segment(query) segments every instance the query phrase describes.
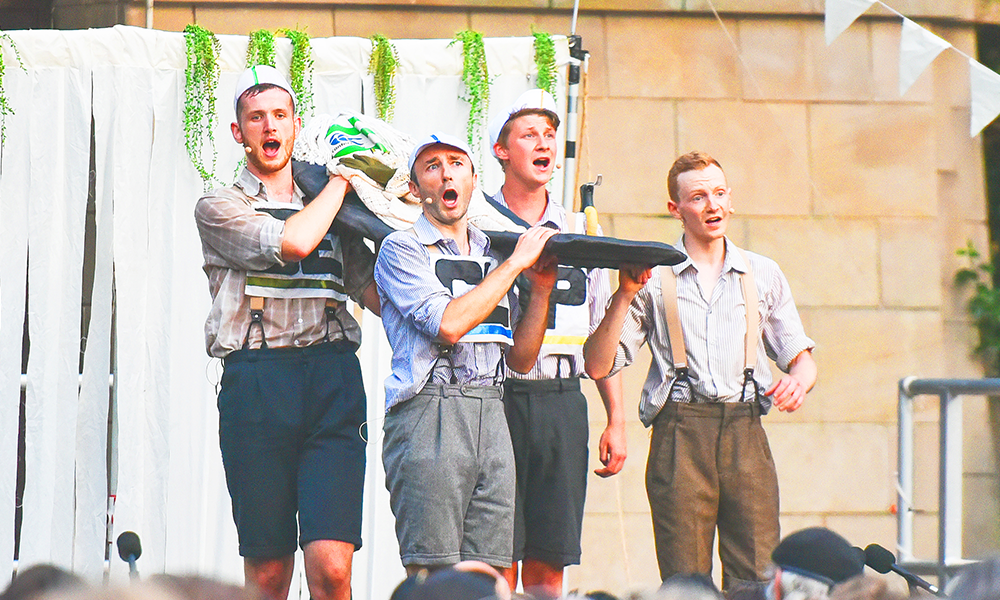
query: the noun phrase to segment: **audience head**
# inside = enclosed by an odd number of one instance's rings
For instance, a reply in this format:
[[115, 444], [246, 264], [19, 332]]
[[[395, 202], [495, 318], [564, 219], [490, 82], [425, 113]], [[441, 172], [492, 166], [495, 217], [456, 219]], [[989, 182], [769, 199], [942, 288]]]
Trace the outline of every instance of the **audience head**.
[[391, 600], [511, 600], [511, 592], [506, 580], [495, 568], [479, 561], [463, 561], [452, 566], [429, 573], [421, 573], [409, 577], [398, 586], [391, 596]]
[[255, 588], [247, 588], [196, 575], [182, 576], [156, 574], [141, 582], [135, 582], [124, 587], [88, 586], [82, 578], [66, 570], [50, 565], [37, 565], [30, 568], [21, 570], [8, 587], [0, 596], [0, 600], [265, 600], [264, 595]]
[[863, 551], [850, 545], [843, 537], [826, 528], [815, 527], [797, 531], [782, 540], [771, 555], [776, 567], [774, 578], [768, 589], [769, 600], [826, 600], [833, 586], [863, 573], [865, 558]]
[[187, 575], [183, 576], [159, 574], [148, 578], [148, 583], [186, 600], [265, 600], [264, 593], [254, 586], [245, 587], [223, 582], [199, 575]]
[[586, 593], [582, 593], [577, 590], [573, 590], [566, 598], [566, 600], [619, 600], [618, 597], [608, 592], [601, 590], [591, 591]]
[[424, 571], [409, 576], [399, 583], [390, 596], [390, 600], [409, 600], [412, 596], [413, 591], [418, 585], [422, 584], [427, 577], [428, 573]]
[[953, 600], [995, 600], [1000, 597], [1000, 557], [995, 557], [965, 567], [948, 588], [948, 595]]
[[653, 597], [657, 600], [723, 600], [723, 596], [709, 576], [702, 574], [677, 574], [664, 581], [657, 592]]
[[829, 596], [830, 600], [905, 600], [906, 596], [890, 590], [886, 580], [881, 577], [866, 574], [854, 577], [835, 586]]
[[0, 595], [0, 600], [31, 600], [53, 592], [73, 592], [85, 590], [87, 586], [83, 579], [69, 571], [51, 564], [39, 564], [19, 570], [17, 574], [6, 589]]

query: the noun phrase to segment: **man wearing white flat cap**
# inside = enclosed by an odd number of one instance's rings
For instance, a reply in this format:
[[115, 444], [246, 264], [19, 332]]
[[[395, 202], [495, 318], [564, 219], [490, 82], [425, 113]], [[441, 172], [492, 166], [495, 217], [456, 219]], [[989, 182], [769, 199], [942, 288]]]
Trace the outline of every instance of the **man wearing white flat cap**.
[[195, 211], [213, 303], [205, 328], [208, 353], [224, 361], [219, 397], [221, 449], [247, 581], [275, 600], [287, 598], [297, 545], [303, 547], [309, 594], [315, 600], [349, 600], [352, 554], [361, 544], [361, 511], [366, 445], [359, 431], [366, 417], [366, 402], [356, 350], [360, 342], [360, 327], [346, 307], [348, 297], [378, 312], [377, 295], [372, 276], [373, 256], [359, 238], [328, 233], [350, 184], [335, 176], [308, 205], [292, 178], [290, 157], [301, 123], [295, 112], [295, 94], [283, 76], [271, 66], [255, 66], [241, 74], [234, 97], [236, 120], [231, 127], [234, 140], [245, 147], [248, 162], [233, 186], [214, 190], [198, 200]]
[[[423, 211], [411, 230], [394, 232], [383, 240], [374, 270], [381, 300], [383, 325], [393, 350], [391, 374], [385, 382], [386, 414], [384, 422], [383, 460], [401, 558], [410, 575], [424, 568], [437, 569], [466, 560], [478, 560], [502, 569], [510, 566], [513, 524], [514, 468], [499, 386], [505, 362], [512, 370], [525, 371], [533, 364], [542, 339], [549, 295], [556, 280], [553, 258], [543, 254], [544, 244], [556, 231], [538, 226], [522, 234], [511, 256], [502, 261], [490, 251], [490, 240], [483, 232], [468, 223], [467, 211], [477, 179], [467, 143], [446, 134], [433, 134], [416, 146], [409, 159], [411, 193], [422, 200]], [[523, 271], [536, 286], [525, 312], [511, 304], [510, 286]]]
[[[580, 541], [587, 479], [589, 430], [586, 399], [580, 389], [580, 377], [584, 376], [583, 345], [590, 332], [600, 323], [611, 294], [605, 270], [558, 266], [558, 284], [552, 295], [545, 337], [537, 360], [527, 374], [508, 372], [504, 387], [504, 403], [515, 455], [517, 482], [514, 561], [522, 561], [521, 581], [526, 592], [552, 598], [561, 596], [563, 567], [580, 562]], [[504, 183], [492, 199], [518, 216], [528, 226], [547, 222], [562, 231], [577, 232], [563, 207], [550, 199], [546, 187], [556, 169], [558, 116], [555, 102], [550, 93], [537, 89], [523, 93], [511, 106], [497, 114], [488, 125], [492, 151], [504, 170]], [[609, 420], [600, 440], [599, 453], [603, 467], [594, 471], [603, 478], [619, 473], [627, 455], [620, 375], [596, 382]], [[517, 569], [514, 565], [511, 584], [516, 583]]]

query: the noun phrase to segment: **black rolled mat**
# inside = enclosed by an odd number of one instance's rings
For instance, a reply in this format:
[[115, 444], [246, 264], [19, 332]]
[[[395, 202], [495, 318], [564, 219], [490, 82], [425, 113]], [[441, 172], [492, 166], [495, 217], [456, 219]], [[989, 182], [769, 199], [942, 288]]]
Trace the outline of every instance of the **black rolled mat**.
[[[617, 268], [624, 263], [655, 265], [673, 265], [685, 261], [685, 255], [668, 244], [657, 242], [627, 240], [609, 237], [561, 233], [550, 238], [546, 245], [546, 250], [556, 255], [560, 264], [585, 268]], [[344, 228], [378, 242], [394, 230], [371, 212], [352, 191], [347, 196], [332, 226], [335, 231]], [[328, 181], [325, 167], [293, 160], [293, 177], [307, 198], [313, 198], [321, 191]], [[506, 231], [485, 231], [491, 240], [491, 247], [502, 254], [511, 254], [520, 234]]]

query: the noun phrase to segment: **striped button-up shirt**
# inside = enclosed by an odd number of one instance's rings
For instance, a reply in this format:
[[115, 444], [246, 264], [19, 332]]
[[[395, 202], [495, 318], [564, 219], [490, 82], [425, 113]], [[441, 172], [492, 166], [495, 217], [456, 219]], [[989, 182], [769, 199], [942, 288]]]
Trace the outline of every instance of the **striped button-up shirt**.
[[[456, 384], [485, 386], [498, 385], [503, 373], [503, 349], [500, 343], [459, 343], [455, 345], [451, 362], [439, 357], [438, 336], [445, 309], [454, 297], [435, 274], [428, 246], [435, 246], [442, 254], [460, 255], [456, 241], [442, 235], [422, 214], [416, 222], [412, 231], [401, 231], [390, 234], [382, 242], [373, 272], [379, 290], [382, 321], [393, 352], [391, 374], [385, 381], [386, 410], [414, 396], [428, 383], [451, 384], [453, 372]], [[468, 231], [471, 256], [491, 256], [489, 237], [470, 224]], [[517, 303], [509, 292], [511, 324], [517, 323]], [[493, 256], [498, 263], [503, 259]]]
[[[213, 301], [205, 327], [207, 352], [212, 356], [221, 358], [242, 347], [250, 322], [249, 298], [244, 294], [247, 271], [262, 271], [275, 265], [284, 265], [281, 256], [281, 242], [285, 221], [255, 209], [255, 205], [268, 200], [266, 186], [245, 167], [233, 187], [213, 190], [196, 203], [195, 216], [201, 238], [206, 272]], [[269, 347], [304, 347], [325, 341], [327, 328], [326, 303], [324, 298], [267, 299], [264, 304], [263, 324]], [[345, 290], [356, 302], [371, 282], [374, 256], [358, 236], [342, 236]], [[340, 324], [330, 323], [330, 339], [360, 343], [360, 326], [342, 303], [335, 312]], [[252, 349], [260, 346], [260, 328], [254, 327], [250, 332], [249, 343]], [[303, 206], [303, 194], [296, 185], [291, 204], [299, 207]]]
[[[648, 427], [666, 401], [691, 402], [733, 402], [753, 399], [753, 385], [748, 386], [744, 397], [743, 373], [745, 358], [746, 311], [740, 275], [748, 268], [732, 243], [727, 238], [723, 270], [709, 300], [705, 298], [698, 280], [697, 268], [690, 259], [669, 268], [676, 274], [678, 311], [687, 352], [690, 385], [675, 380], [658, 270], [654, 270], [652, 278], [635, 297], [626, 316], [612, 374], [632, 363], [639, 348], [648, 341], [653, 357], [640, 399], [640, 418]], [[786, 279], [775, 261], [751, 252], [745, 252], [755, 279], [758, 295], [760, 336], [755, 359], [754, 376], [761, 393], [767, 390], [773, 380], [768, 360], [774, 360], [780, 370], [787, 372], [790, 363], [802, 352], [814, 348], [815, 342], [805, 334]], [[762, 408], [765, 413], [770, 407], [770, 398], [762, 397]], [[683, 237], [676, 247], [684, 251]]]
[[[543, 345], [536, 362], [528, 373], [523, 374], [507, 369], [507, 377], [514, 379], [541, 380], [584, 376], [583, 342], [570, 353], [562, 352], [552, 353]], [[588, 269], [587, 274], [587, 295], [586, 299], [589, 319], [588, 336], [595, 330], [603, 318], [611, 296], [607, 271], [603, 269]], [[576, 232], [576, 227], [570, 224], [566, 210], [560, 205], [549, 200], [542, 216], [538, 223], [553, 223], [562, 232]], [[509, 208], [503, 196], [501, 187], [494, 197], [496, 201]], [[547, 330], [546, 337], [559, 334], [559, 331]], [[560, 290], [557, 283], [555, 294]]]

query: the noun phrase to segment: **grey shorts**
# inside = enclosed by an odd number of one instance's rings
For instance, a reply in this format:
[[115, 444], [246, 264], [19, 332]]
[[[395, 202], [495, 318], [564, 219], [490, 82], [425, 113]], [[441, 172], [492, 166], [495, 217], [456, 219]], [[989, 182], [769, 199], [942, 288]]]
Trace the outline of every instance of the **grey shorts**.
[[430, 384], [414, 397], [392, 408], [386, 416], [384, 426], [383, 461], [402, 563], [406, 565], [444, 565], [466, 560], [479, 560], [498, 567], [509, 567], [512, 561], [515, 484], [514, 458], [499, 387]]

